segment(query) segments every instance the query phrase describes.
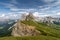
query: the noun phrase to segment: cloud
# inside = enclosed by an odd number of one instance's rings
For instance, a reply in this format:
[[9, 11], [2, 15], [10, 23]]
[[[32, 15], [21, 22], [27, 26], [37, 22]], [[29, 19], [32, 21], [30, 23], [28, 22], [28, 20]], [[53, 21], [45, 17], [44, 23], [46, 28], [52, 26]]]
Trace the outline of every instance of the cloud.
[[49, 16], [53, 16], [53, 13], [52, 15], [50, 14], [43, 13], [39, 12], [35, 12], [32, 14], [36, 17], [44, 17]]
[[48, 3], [55, 1], [53, 0], [41, 0]]
[[28, 9], [24, 9], [16, 8], [11, 8], [10, 10], [15, 12], [20, 11], [24, 11], [22, 12], [26, 11], [24, 12], [30, 12], [35, 11], [37, 10], [32, 8]]
[[10, 13], [7, 14], [3, 13], [4, 14], [0, 14], [0, 20], [1, 18], [4, 19], [17, 19], [21, 17], [18, 17], [22, 14], [18, 14]]
[[18, 4], [17, 0], [11, 0], [11, 3], [14, 4]]
[[5, 14], [0, 14], [0, 17], [5, 17]]
[[42, 17], [40, 15], [44, 14], [45, 13], [35, 12], [32, 14], [36, 17]]
[[60, 15], [60, 12], [58, 12], [57, 15]]
[[8, 8], [12, 9], [13, 8], [18, 8], [16, 6], [10, 3], [6, 3], [0, 2], [0, 5], [2, 5], [6, 8]]
[[[17, 2], [17, 0], [11, 0], [11, 2], [10, 3], [3, 3], [3, 2], [0, 2], [0, 5], [4, 5], [4, 7], [9, 8], [11, 12], [12, 11], [12, 13], [10, 12], [10, 14], [8, 13], [6, 16], [5, 14], [1, 14], [1, 16], [0, 17], [6, 17], [6, 18], [10, 18], [13, 17], [16, 18], [16, 17], [20, 16], [21, 13], [25, 13], [28, 14], [28, 12], [34, 12], [33, 15], [37, 17], [40, 17], [40, 16], [43, 17], [43, 16], [55, 16], [55, 15], [60, 15], [60, 13], [55, 13], [58, 12], [60, 10], [60, 0], [56, 0], [56, 1], [55, 0], [41, 0], [46, 3], [46, 4], [43, 5], [37, 5], [37, 7], [36, 8], [26, 8], [24, 9], [24, 8], [22, 9], [22, 8], [20, 8], [20, 4]], [[17, 4], [18, 6], [16, 6]], [[19, 6], [19, 8], [18, 7]], [[57, 8], [59, 8], [57, 9]], [[18, 4], [19, 4], [19, 5]], [[32, 4], [31, 4], [32, 5]], [[59, 9], [59, 10], [58, 9]], [[16, 13], [16, 14], [15, 14]]]
[[60, 9], [59, 5], [60, 7], [60, 0], [43, 0], [41, 1], [48, 3], [42, 6], [38, 6], [38, 7], [43, 9], [43, 10], [47, 9], [45, 10], [49, 9], [52, 9], [53, 7], [57, 8], [55, 7], [59, 7]]
[[40, 16], [38, 12], [36, 12], [33, 14], [35, 17], [39, 17]]

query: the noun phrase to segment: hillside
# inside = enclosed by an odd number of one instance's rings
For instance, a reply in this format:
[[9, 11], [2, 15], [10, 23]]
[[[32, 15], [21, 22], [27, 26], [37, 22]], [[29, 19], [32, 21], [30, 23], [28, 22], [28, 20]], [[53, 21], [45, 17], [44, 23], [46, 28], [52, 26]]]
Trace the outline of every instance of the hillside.
[[[56, 30], [55, 28], [49, 27], [46, 23], [42, 23], [33, 21], [21, 21], [17, 22], [18, 24], [21, 23], [25, 25], [28, 25], [36, 28], [34, 29], [40, 31], [41, 34], [39, 36], [35, 35], [37, 36], [29, 36], [17, 37], [9, 36], [1, 37], [0, 40], [60, 40], [60, 30]], [[56, 25], [51, 24], [54, 26]], [[16, 25], [15, 24], [15, 26], [16, 26]], [[50, 26], [51, 26], [51, 25], [50, 24]], [[13, 26], [13, 28], [14, 28], [14, 27]], [[15, 30], [14, 29], [14, 31], [15, 31]], [[20, 30], [19, 31], [20, 33]], [[17, 32], [17, 31], [16, 30], [16, 32]]]
[[3, 37], [0, 38], [0, 40], [60, 40], [60, 25], [52, 24], [48, 23], [44, 23], [38, 22], [33, 19], [35, 18], [30, 16], [33, 14], [29, 14], [24, 20], [18, 20], [17, 22], [10, 25], [11, 27], [4, 31], [7, 31], [3, 33]]
[[[41, 32], [39, 33], [43, 33], [38, 36], [29, 36], [17, 37], [10, 36], [8, 37], [1, 37], [0, 40], [60, 40], [60, 31], [53, 28], [49, 27], [44, 23], [40, 23], [32, 21], [20, 21], [20, 23], [24, 23], [23, 24], [31, 26], [37, 28], [35, 29]], [[17, 23], [19, 23], [18, 21]], [[19, 32], [20, 32], [20, 31], [19, 30]]]
[[[53, 28], [49, 27], [48, 26], [48, 25], [44, 23], [40, 23], [31, 21], [20, 21], [23, 23], [27, 25], [31, 25], [36, 27], [36, 29], [40, 31], [42, 34], [43, 35], [50, 36], [59, 37], [60, 39], [60, 30], [57, 30]], [[52, 25], [52, 27], [53, 27], [53, 26]]]

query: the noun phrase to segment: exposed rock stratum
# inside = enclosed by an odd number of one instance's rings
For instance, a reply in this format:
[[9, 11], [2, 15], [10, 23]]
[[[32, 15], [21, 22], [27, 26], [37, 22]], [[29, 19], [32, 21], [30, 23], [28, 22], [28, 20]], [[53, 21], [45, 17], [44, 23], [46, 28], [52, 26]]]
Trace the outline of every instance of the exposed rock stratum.
[[17, 22], [17, 23], [13, 25], [13, 27], [11, 35], [14, 36], [37, 36], [41, 34], [40, 31], [36, 30], [35, 26], [32, 26], [26, 25], [20, 22]]

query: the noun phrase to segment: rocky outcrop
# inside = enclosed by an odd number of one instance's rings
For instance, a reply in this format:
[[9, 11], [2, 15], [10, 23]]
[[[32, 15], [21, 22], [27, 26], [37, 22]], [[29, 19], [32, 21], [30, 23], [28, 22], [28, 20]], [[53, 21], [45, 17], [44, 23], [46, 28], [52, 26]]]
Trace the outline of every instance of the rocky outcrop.
[[40, 31], [36, 30], [34, 26], [25, 25], [25, 24], [18, 22], [17, 23], [13, 25], [13, 29], [11, 35], [14, 36], [37, 36], [41, 34]]

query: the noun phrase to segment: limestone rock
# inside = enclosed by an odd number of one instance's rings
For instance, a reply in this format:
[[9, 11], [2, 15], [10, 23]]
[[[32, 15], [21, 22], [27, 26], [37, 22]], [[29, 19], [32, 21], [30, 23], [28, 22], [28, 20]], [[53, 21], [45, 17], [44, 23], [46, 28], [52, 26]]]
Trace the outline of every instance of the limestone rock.
[[40, 31], [36, 30], [34, 26], [24, 25], [26, 24], [20, 23], [16, 23], [15, 25], [14, 23], [13, 29], [11, 35], [14, 36], [37, 36], [41, 34]]

